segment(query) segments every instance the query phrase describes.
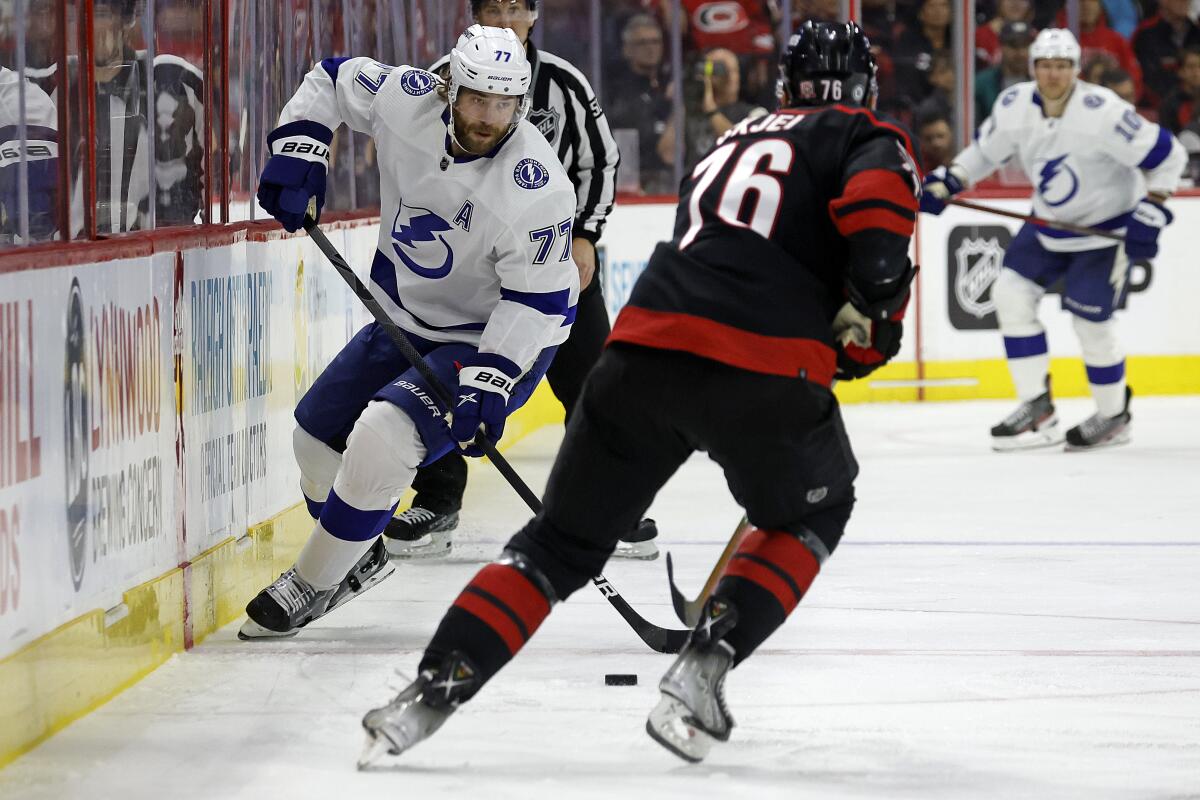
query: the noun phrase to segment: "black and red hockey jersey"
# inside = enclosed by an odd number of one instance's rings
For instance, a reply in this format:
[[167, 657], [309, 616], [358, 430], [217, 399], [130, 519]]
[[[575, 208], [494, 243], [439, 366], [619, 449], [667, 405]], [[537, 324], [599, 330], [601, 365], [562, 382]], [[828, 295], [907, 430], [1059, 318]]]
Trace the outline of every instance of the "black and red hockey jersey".
[[828, 387], [837, 368], [831, 323], [846, 299], [849, 281], [868, 302], [884, 297], [907, 270], [909, 241], [914, 228], [921, 177], [911, 140], [903, 129], [860, 107], [827, 106], [809, 109], [788, 109], [737, 125], [722, 138], [682, 184], [673, 241], [659, 244], [616, 322], [609, 341], [687, 352], [754, 372], [804, 378]]

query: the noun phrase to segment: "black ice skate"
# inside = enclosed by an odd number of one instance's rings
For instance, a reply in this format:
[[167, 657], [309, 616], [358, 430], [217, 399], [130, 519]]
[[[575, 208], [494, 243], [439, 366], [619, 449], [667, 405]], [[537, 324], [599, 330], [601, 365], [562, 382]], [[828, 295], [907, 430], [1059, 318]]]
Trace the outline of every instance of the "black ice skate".
[[992, 444], [993, 450], [1000, 452], [1038, 448], [1056, 445], [1063, 441], [1058, 419], [1050, 394], [1050, 380], [1046, 378], [1046, 392], [1028, 401], [1024, 402], [999, 424], [991, 428]]
[[1070, 451], [1083, 451], [1124, 444], [1130, 441], [1131, 414], [1129, 410], [1132, 393], [1126, 386], [1125, 406], [1122, 412], [1112, 417], [1105, 417], [1098, 412], [1080, 424], [1067, 431], [1065, 450]]
[[395, 559], [415, 559], [438, 558], [448, 555], [452, 548], [452, 531], [458, 527], [459, 514], [457, 510], [443, 513], [420, 506], [414, 505], [389, 521], [384, 531], [387, 552]]
[[660, 552], [655, 542], [658, 532], [654, 519], [642, 519], [633, 530], [619, 540], [613, 553], [613, 557], [639, 560], [654, 560], [658, 558]]
[[359, 770], [373, 766], [383, 755], [398, 756], [435, 733], [463, 700], [468, 699], [478, 688], [477, 669], [463, 654], [456, 651], [446, 656], [438, 670], [426, 670], [411, 684], [386, 705], [367, 712], [362, 722], [366, 735], [366, 742], [358, 763]]
[[338, 586], [327, 590], [316, 590], [291, 569], [251, 600], [246, 609], [249, 618], [239, 631], [238, 638], [244, 640], [271, 638], [284, 638], [294, 636], [308, 623], [325, 615], [383, 580], [395, 571], [395, 565], [390, 565], [382, 539], [377, 539]]
[[660, 681], [661, 700], [648, 717], [645, 729], [653, 739], [676, 755], [692, 763], [701, 762], [716, 741], [727, 741], [735, 724], [725, 705], [723, 683], [735, 657], [734, 649], [721, 639], [737, 624], [737, 609], [721, 598], [713, 596], [707, 601], [699, 623], [672, 666]]

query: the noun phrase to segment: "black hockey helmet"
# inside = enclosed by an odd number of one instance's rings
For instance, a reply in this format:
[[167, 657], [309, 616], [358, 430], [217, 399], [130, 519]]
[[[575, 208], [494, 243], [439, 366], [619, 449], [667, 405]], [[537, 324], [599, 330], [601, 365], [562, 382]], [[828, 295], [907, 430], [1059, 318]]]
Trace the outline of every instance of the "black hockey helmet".
[[878, 93], [876, 60], [871, 52], [869, 39], [855, 22], [840, 23], [808, 21], [803, 22], [790, 39], [781, 56], [778, 92], [782, 106], [818, 106], [836, 103], [873, 107]]

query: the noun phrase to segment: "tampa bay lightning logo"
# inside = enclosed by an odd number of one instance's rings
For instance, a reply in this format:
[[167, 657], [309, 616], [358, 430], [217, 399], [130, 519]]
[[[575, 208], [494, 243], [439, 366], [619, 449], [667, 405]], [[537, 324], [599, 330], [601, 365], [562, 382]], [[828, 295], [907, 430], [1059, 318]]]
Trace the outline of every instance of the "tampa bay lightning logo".
[[1066, 204], [1076, 196], [1079, 188], [1079, 179], [1077, 174], [1067, 162], [1067, 154], [1059, 157], [1046, 160], [1038, 173], [1040, 180], [1037, 190], [1043, 201], [1050, 207], [1057, 207]]
[[[419, 276], [431, 279], [440, 279], [449, 274], [453, 267], [454, 256], [452, 247], [440, 234], [451, 229], [450, 223], [429, 209], [406, 205], [402, 202], [393, 225], [392, 233], [393, 249], [399, 259], [406, 267]], [[441, 261], [440, 266], [429, 266], [437, 263]]]
[[530, 157], [519, 162], [514, 171], [514, 179], [518, 186], [530, 190], [541, 188], [549, 182], [550, 175], [548, 170], [538, 161]]
[[413, 96], [421, 96], [429, 93], [434, 89], [435, 83], [433, 76], [426, 72], [420, 70], [412, 69], [403, 73], [401, 77], [401, 87], [407, 93]]

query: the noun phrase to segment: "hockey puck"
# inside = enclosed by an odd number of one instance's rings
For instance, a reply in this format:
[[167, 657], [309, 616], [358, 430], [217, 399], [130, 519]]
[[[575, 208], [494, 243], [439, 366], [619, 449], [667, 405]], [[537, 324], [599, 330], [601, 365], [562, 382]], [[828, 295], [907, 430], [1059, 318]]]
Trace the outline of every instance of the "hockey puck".
[[605, 685], [610, 686], [632, 686], [637, 685], [638, 679], [636, 674], [605, 674]]

